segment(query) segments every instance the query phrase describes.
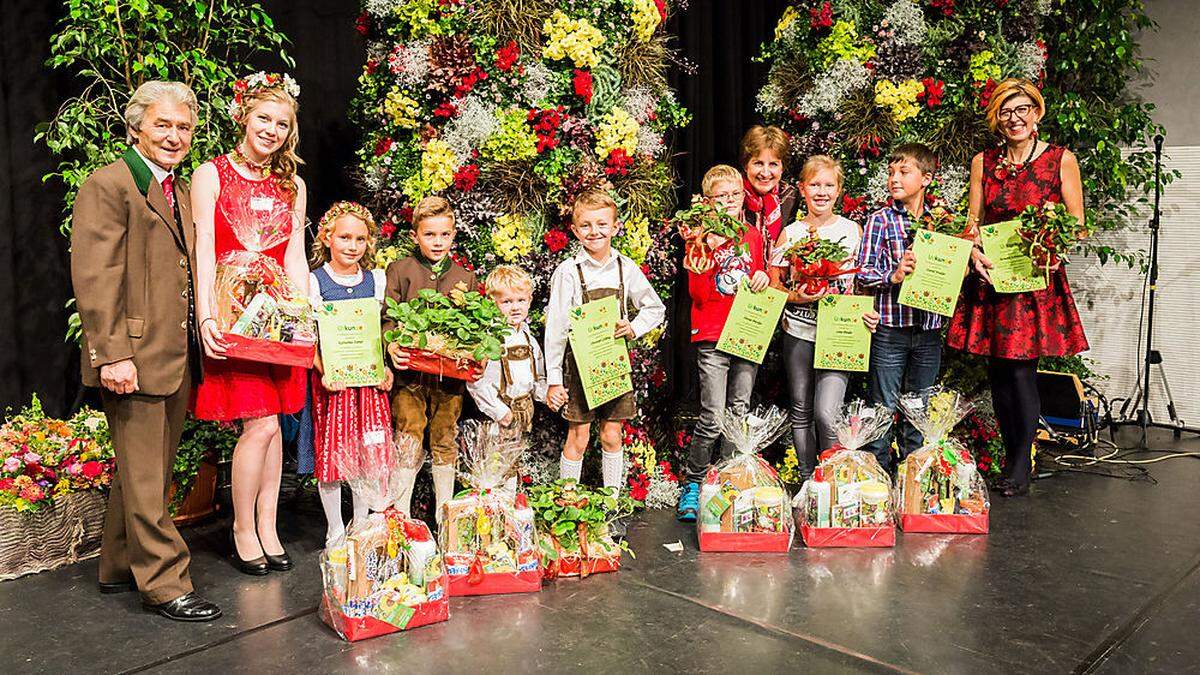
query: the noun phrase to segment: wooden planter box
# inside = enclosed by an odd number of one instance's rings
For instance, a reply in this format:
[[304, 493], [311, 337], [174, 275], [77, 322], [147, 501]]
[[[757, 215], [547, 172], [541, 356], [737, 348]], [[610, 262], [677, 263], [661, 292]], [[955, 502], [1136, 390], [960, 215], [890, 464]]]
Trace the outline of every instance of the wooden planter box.
[[[206, 460], [200, 464], [198, 472], [187, 495], [174, 516], [173, 521], [178, 526], [193, 524], [206, 518], [213, 514], [215, 510], [215, 499], [217, 472], [216, 465]], [[176, 486], [172, 485], [169, 501], [174, 499]]]
[[70, 494], [56, 500], [55, 506], [35, 512], [19, 512], [8, 509], [0, 509], [0, 581], [53, 569], [97, 556], [99, 552], [108, 495], [98, 490], [88, 490]]

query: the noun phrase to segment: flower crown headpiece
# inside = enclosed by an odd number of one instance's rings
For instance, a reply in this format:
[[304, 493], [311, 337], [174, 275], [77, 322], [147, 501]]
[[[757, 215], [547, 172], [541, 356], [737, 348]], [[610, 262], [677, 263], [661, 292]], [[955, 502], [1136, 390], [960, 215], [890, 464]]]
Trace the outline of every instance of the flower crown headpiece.
[[362, 219], [367, 225], [369, 230], [374, 237], [375, 222], [373, 217], [369, 210], [364, 206], [358, 203], [350, 201], [340, 201], [333, 204], [321, 218], [319, 222], [319, 232], [323, 232], [328, 227], [338, 218], [343, 215], [350, 214]]
[[235, 121], [240, 121], [244, 98], [248, 95], [271, 89], [279, 89], [297, 100], [300, 95], [300, 88], [297, 82], [288, 74], [269, 73], [260, 71], [238, 80], [232, 86], [234, 94], [232, 99], [228, 105], [228, 112]]

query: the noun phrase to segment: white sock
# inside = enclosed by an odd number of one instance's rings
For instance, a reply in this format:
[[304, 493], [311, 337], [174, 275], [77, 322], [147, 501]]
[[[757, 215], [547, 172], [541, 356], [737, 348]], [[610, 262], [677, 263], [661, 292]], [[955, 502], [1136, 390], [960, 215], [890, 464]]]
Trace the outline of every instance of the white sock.
[[515, 495], [517, 491], [517, 476], [512, 476], [506, 481], [505, 486], [507, 490]]
[[345, 527], [342, 516], [341, 499], [341, 483], [336, 482], [318, 482], [318, 492], [327, 523], [326, 541], [331, 542], [345, 534]]
[[582, 469], [582, 458], [578, 460], [569, 460], [564, 453], [560, 457], [560, 478], [565, 479], [570, 478], [579, 481]]
[[353, 516], [352, 522], [361, 522], [366, 519], [370, 512], [369, 504], [366, 499], [360, 497], [352, 494]]
[[602, 467], [603, 487], [609, 487], [622, 488], [624, 479], [623, 455], [623, 451], [610, 452], [604, 451], [602, 454]]
[[407, 516], [411, 514], [411, 500], [416, 477], [417, 473], [417, 469], [399, 469], [397, 472], [398, 476], [396, 480], [398, 493], [393, 504], [395, 508]]
[[432, 474], [435, 492], [436, 520], [440, 524], [442, 517], [443, 505], [453, 497], [455, 478], [455, 468], [454, 464], [438, 465], [434, 464], [432, 468]]

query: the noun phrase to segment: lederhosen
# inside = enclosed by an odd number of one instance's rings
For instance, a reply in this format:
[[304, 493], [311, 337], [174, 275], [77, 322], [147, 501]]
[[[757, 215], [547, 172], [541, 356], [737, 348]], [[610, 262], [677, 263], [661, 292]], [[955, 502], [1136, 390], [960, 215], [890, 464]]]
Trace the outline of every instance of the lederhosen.
[[[583, 423], [595, 421], [617, 421], [630, 419], [636, 415], [636, 397], [632, 391], [622, 395], [593, 409], [588, 409], [582, 381], [577, 369], [572, 351], [568, 342], [563, 361], [563, 379], [569, 398], [562, 410], [562, 415], [568, 422]], [[582, 294], [582, 304], [616, 295], [619, 299], [619, 307], [622, 319], [632, 318], [628, 307], [624, 283], [622, 258], [618, 257], [618, 288], [589, 289], [584, 277], [581, 264], [577, 262], [576, 268]]]
[[[514, 427], [527, 433], [531, 431], [534, 412], [534, 391], [537, 385], [538, 363], [527, 331], [521, 328], [527, 344], [506, 347], [505, 352], [501, 359], [501, 374], [499, 388], [499, 397], [504, 404], [509, 407], [512, 414]], [[513, 381], [510, 364], [514, 362], [524, 362], [529, 360], [533, 377], [534, 389], [524, 395], [516, 397], [510, 397], [507, 393], [509, 387]]]

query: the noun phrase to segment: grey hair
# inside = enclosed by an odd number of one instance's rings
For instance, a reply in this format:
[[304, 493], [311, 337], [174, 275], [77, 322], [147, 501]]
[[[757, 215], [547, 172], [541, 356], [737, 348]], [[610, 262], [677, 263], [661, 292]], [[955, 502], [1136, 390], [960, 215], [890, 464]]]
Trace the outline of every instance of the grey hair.
[[158, 102], [167, 102], [186, 105], [190, 109], [193, 126], [198, 122], [198, 103], [196, 95], [190, 87], [182, 82], [153, 80], [145, 82], [138, 87], [129, 100], [124, 113], [128, 144], [136, 142], [133, 132], [139, 131], [147, 108]]

